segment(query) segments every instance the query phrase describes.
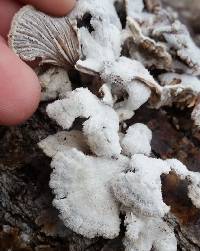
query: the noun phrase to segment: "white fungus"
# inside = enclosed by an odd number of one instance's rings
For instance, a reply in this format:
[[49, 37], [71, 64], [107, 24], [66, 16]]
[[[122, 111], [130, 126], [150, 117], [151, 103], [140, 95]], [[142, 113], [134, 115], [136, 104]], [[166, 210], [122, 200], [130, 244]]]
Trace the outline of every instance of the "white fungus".
[[106, 156], [110, 157], [120, 155], [121, 149], [119, 142], [118, 129], [119, 131], [119, 122], [118, 117], [115, 111], [109, 106], [100, 102], [98, 98], [94, 95], [86, 88], [78, 88], [72, 92], [67, 95], [65, 99], [56, 101], [52, 104], [48, 105], [47, 110], [48, 115], [53, 119], [57, 121], [57, 123], [65, 129], [69, 129], [77, 118], [83, 118], [86, 120], [83, 124], [83, 132], [87, 139], [89, 145], [91, 149], [96, 155], [101, 156]]
[[152, 133], [150, 129], [145, 125], [140, 123], [137, 123], [129, 127], [125, 135], [122, 139], [121, 141], [121, 145], [123, 150], [123, 153], [128, 156], [131, 156], [135, 154], [141, 154], [150, 155], [151, 151], [151, 145], [150, 145], [152, 138]]
[[64, 151], [69, 150], [72, 148], [75, 148], [83, 152], [90, 152], [89, 147], [87, 144], [87, 142], [82, 132], [75, 130], [71, 130], [73, 131], [62, 131], [55, 134], [49, 136], [38, 143], [39, 146], [47, 156], [52, 158], [52, 157], [56, 155], [56, 153]]
[[161, 180], [160, 176], [163, 174], [169, 174], [170, 169], [167, 163], [162, 160], [158, 159], [150, 158], [141, 154], [135, 154], [132, 158], [130, 164], [130, 171], [126, 173], [122, 173], [115, 177], [112, 182], [112, 188], [115, 196], [125, 207], [130, 208], [131, 212], [141, 215], [147, 216], [158, 217], [162, 217], [169, 212], [170, 208], [163, 202], [161, 188]]
[[94, 238], [96, 236], [102, 236], [106, 238], [114, 238], [118, 236], [120, 228], [119, 208], [116, 201], [110, 192], [110, 180], [117, 174], [126, 169], [127, 165], [127, 159], [122, 157], [117, 160], [87, 156], [75, 149], [70, 149], [72, 150], [57, 153], [53, 159], [52, 164], [53, 171], [51, 175], [50, 186], [53, 190], [55, 194], [53, 204], [59, 209], [61, 218], [64, 222], [66, 226], [78, 233], [90, 238]]
[[36, 74], [37, 72], [38, 76], [42, 89], [42, 101], [45, 101], [54, 100], [58, 98], [64, 98], [66, 94], [68, 91], [72, 91], [72, 85], [68, 75], [67, 71], [62, 68], [58, 67], [52, 67], [45, 71], [40, 73], [40, 69], [36, 69]]
[[126, 217], [125, 223], [127, 228], [127, 230], [124, 241], [125, 246], [127, 251], [149, 251], [153, 249], [160, 251], [177, 251], [177, 241], [173, 231], [161, 218], [141, 217], [136, 216], [129, 212]]

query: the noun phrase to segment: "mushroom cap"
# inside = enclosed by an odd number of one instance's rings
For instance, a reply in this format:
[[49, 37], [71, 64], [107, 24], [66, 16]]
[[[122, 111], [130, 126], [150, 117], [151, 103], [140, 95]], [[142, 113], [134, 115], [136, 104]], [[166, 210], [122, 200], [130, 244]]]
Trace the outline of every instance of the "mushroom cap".
[[129, 127], [125, 135], [121, 141], [121, 145], [123, 150], [123, 153], [128, 156], [131, 156], [135, 154], [143, 154], [148, 156], [151, 152], [151, 145], [150, 145], [152, 138], [152, 133], [150, 129], [145, 125], [140, 123], [137, 123]]
[[161, 188], [161, 180], [160, 176], [163, 174], [166, 174], [170, 172], [170, 168], [168, 164], [164, 161], [159, 159], [150, 158], [141, 154], [135, 154], [132, 158], [129, 168], [130, 168], [130, 171], [126, 173], [122, 173], [113, 178], [112, 183], [112, 188], [115, 196], [117, 200], [121, 202], [126, 208], [130, 208], [133, 213], [150, 217], [163, 217], [167, 213], [168, 213], [170, 208], [163, 202]]
[[60, 217], [63, 221], [65, 225], [77, 233], [89, 238], [93, 238], [96, 236], [102, 236], [106, 238], [114, 238], [119, 234], [120, 226], [120, 222], [118, 204], [110, 191], [110, 181], [112, 177], [124, 170], [127, 166], [127, 159], [123, 157], [117, 160], [107, 159], [83, 155], [83, 153], [75, 149], [70, 149], [72, 150], [57, 153], [53, 159], [51, 164], [53, 171], [51, 175], [50, 186], [53, 190], [55, 197], [53, 201], [54, 206], [60, 211]]
[[82, 118], [87, 120], [83, 124], [83, 134], [85, 135], [91, 150], [94, 153], [98, 156], [117, 157], [121, 151], [121, 147], [119, 143], [119, 138], [118, 134], [119, 126], [119, 120], [117, 114], [113, 109], [113, 108], [103, 103], [94, 95], [86, 88], [78, 88], [67, 95], [65, 99], [56, 101], [47, 107], [47, 112], [50, 118], [54, 119], [60, 125], [65, 129], [69, 129], [73, 124], [76, 118]]

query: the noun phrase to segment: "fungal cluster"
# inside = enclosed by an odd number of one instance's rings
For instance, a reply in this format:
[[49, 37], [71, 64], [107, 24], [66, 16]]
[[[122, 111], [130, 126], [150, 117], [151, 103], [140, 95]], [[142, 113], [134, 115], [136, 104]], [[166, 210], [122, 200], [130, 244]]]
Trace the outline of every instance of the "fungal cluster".
[[[111, 239], [117, 237], [120, 231], [120, 225], [124, 224], [126, 231], [124, 241], [126, 251], [149, 251], [153, 249], [161, 251], [177, 251], [177, 241], [173, 230], [165, 220], [165, 216], [170, 212], [170, 207], [163, 202], [161, 176], [173, 173], [177, 175], [179, 179], [187, 181], [188, 196], [196, 208], [200, 208], [200, 174], [191, 172], [181, 163], [175, 159], [162, 160], [155, 158], [151, 152], [152, 131], [144, 124], [136, 123], [127, 128], [126, 121], [134, 116], [135, 111], [147, 102], [154, 108], [175, 105], [179, 107], [195, 107], [192, 116], [196, 124], [200, 126], [200, 107], [198, 99], [200, 91], [200, 50], [193, 41], [187, 29], [178, 19], [176, 13], [163, 8], [158, 0], [78, 0], [75, 8], [67, 17], [58, 18], [49, 16], [29, 6], [23, 7], [14, 18], [9, 36], [9, 45], [19, 57], [26, 61], [40, 60], [40, 67], [36, 70], [43, 89], [42, 100], [49, 101], [47, 108], [47, 114], [63, 129], [54, 135], [48, 137], [40, 142], [39, 146], [52, 160], [51, 164], [52, 170], [50, 181], [50, 186], [55, 196], [52, 204], [60, 211], [60, 217], [68, 228], [88, 238], [92, 238], [100, 236]], [[80, 78], [78, 82], [72, 81], [70, 76], [71, 72]], [[125, 10], [124, 21], [122, 10]], [[123, 222], [121, 215], [126, 218]], [[78, 120], [79, 127], [75, 126]]]

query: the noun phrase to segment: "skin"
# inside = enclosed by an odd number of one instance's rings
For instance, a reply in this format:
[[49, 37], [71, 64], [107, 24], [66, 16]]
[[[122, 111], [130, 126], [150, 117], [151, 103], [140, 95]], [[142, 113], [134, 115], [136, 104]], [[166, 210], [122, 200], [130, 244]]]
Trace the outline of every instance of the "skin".
[[15, 125], [23, 122], [29, 118], [33, 114], [37, 108], [40, 100], [40, 85], [36, 75], [32, 69], [18, 58], [7, 46], [7, 36], [13, 16], [19, 9], [24, 4], [29, 4], [33, 5], [37, 8], [49, 14], [57, 16], [61, 16], [65, 15], [72, 10], [75, 4], [76, 0], [59, 0], [55, 1], [45, 0], [0, 0], [0, 15], [1, 19], [0, 26], [0, 125]]

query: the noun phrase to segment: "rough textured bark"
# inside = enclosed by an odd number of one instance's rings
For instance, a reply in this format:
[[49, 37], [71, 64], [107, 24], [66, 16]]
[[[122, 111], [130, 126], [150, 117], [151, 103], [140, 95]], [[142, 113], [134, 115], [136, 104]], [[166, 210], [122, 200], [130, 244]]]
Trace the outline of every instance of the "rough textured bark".
[[[41, 151], [37, 145], [39, 141], [47, 136], [56, 132], [58, 128], [53, 122], [48, 119], [45, 110], [46, 104], [43, 102], [35, 115], [27, 122], [20, 126], [7, 128], [5, 127], [0, 127], [0, 231], [0, 251], [65, 251], [124, 251], [122, 242], [123, 234], [123, 228], [119, 237], [114, 240], [105, 240], [101, 238], [89, 240], [77, 235], [64, 227], [61, 221], [59, 220], [57, 211], [52, 207], [52, 195], [48, 185], [50, 173], [50, 160]], [[144, 106], [143, 108], [138, 111], [133, 119], [127, 122], [129, 124], [136, 122], [143, 122], [149, 126], [153, 132], [153, 140], [152, 144], [153, 154], [164, 159], [175, 157], [182, 161], [191, 170], [200, 172], [200, 131], [193, 127], [190, 117], [190, 110], [179, 111], [174, 107], [169, 109], [156, 111]], [[189, 251], [195, 251], [200, 250], [200, 211], [193, 207], [189, 199], [185, 199], [185, 184], [181, 182], [175, 177], [171, 175], [162, 179], [163, 189], [163, 197], [166, 203], [171, 206], [174, 216], [169, 216], [166, 220], [175, 227], [176, 236], [178, 240], [178, 250]], [[171, 182], [178, 192], [171, 189]], [[198, 33], [195, 27], [193, 24], [193, 31]], [[195, 2], [200, 6], [199, 1]], [[189, 21], [191, 24], [191, 18], [189, 17]]]

